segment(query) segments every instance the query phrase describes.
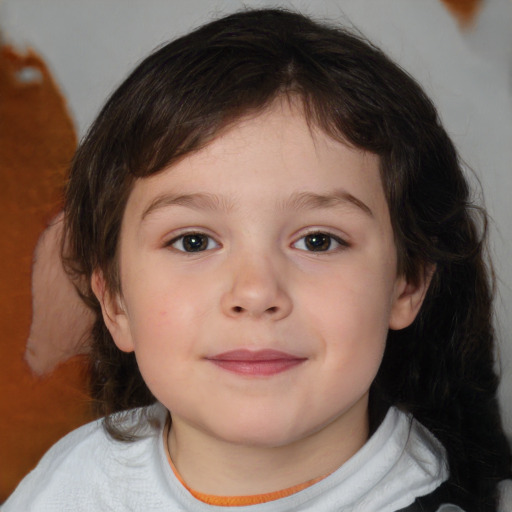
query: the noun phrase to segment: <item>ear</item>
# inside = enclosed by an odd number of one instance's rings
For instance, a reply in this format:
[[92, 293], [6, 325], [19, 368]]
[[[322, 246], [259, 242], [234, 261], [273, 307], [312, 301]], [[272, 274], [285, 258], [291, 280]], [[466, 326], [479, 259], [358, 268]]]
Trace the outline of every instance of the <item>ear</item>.
[[395, 298], [392, 306], [389, 323], [389, 328], [395, 330], [403, 329], [411, 325], [418, 313], [421, 307], [433, 276], [435, 269], [435, 265], [431, 265], [423, 270], [417, 280], [413, 282], [408, 280], [405, 276], [398, 277], [395, 286]]
[[100, 270], [95, 270], [92, 275], [91, 280], [91, 287], [101, 306], [103, 319], [116, 345], [122, 351], [131, 353], [134, 349], [129, 320], [122, 298], [117, 292], [114, 296], [108, 289], [103, 274]]

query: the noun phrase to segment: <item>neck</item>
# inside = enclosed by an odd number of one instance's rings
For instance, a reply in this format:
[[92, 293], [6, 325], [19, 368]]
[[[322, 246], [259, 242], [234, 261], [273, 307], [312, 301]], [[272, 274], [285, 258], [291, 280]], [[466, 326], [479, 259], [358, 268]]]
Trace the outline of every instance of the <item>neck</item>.
[[361, 448], [368, 438], [368, 417], [365, 413], [362, 421], [346, 421], [335, 420], [320, 430], [304, 438], [281, 446], [254, 446], [234, 443], [213, 437], [198, 429], [194, 429], [179, 418], [173, 417], [172, 424], [168, 436], [168, 447], [171, 460], [187, 486], [201, 493], [222, 496], [237, 496], [263, 494], [285, 489], [327, 476], [338, 468]]

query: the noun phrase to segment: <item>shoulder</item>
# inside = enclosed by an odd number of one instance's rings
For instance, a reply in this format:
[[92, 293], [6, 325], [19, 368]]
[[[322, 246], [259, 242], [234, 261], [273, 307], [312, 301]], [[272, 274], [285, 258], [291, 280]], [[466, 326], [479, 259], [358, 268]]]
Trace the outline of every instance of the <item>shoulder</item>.
[[[102, 424], [102, 419], [83, 426], [64, 437], [47, 452], [33, 471], [28, 474], [2, 508], [2, 512], [7, 512], [23, 510], [30, 511], [81, 510], [100, 505], [97, 500], [101, 498], [104, 506], [108, 505], [108, 501], [118, 502], [121, 498], [120, 493], [126, 491], [124, 482], [131, 477], [136, 477], [135, 473], [143, 471], [145, 465], [151, 464], [152, 448], [160, 430], [157, 426], [142, 433], [136, 441], [126, 443], [114, 440], [106, 432]], [[131, 412], [131, 416], [148, 411], [142, 409]], [[76, 507], [79, 502], [81, 507]]]
[[74, 492], [79, 482], [88, 479], [94, 478], [93, 461], [99, 458], [98, 454], [108, 453], [111, 449], [111, 442], [102, 427], [101, 420], [85, 425], [70, 433], [54, 445], [42, 458], [36, 468], [25, 477], [2, 508], [3, 512], [23, 510], [50, 510], [50, 506], [58, 509], [61, 503], [65, 506], [68, 496]]
[[[428, 511], [443, 512], [465, 512], [466, 508], [462, 505], [456, 503], [458, 500], [450, 489], [447, 479], [449, 475], [449, 471], [444, 448], [434, 435], [420, 423], [411, 416], [401, 412], [402, 417], [408, 417], [412, 423], [405, 450], [409, 454], [410, 458], [424, 467], [427, 472], [434, 475], [442, 467], [444, 474], [443, 480], [428, 494], [421, 493], [411, 505], [396, 512], [424, 512]], [[512, 512], [512, 480], [502, 480], [498, 485], [498, 507], [496, 512]], [[425, 465], [426, 460], [425, 453], [431, 453], [433, 457], [430, 464]], [[440, 465], [437, 471], [432, 463], [433, 459]]]
[[394, 418], [393, 429], [389, 434], [390, 438], [395, 440], [395, 449], [400, 451], [400, 467], [407, 483], [408, 477], [412, 472], [427, 485], [423, 491], [432, 492], [448, 479], [449, 473], [446, 451], [440, 441], [426, 428], [410, 414], [401, 411], [396, 408], [391, 408], [386, 419], [390, 417]]

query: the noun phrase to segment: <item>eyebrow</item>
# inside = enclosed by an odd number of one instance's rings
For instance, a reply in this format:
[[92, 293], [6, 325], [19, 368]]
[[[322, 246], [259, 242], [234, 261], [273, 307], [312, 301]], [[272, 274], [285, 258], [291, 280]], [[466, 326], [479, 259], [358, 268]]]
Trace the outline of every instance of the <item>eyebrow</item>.
[[316, 209], [329, 208], [339, 206], [354, 206], [370, 217], [374, 217], [372, 210], [362, 201], [345, 190], [341, 189], [333, 192], [334, 193], [320, 194], [307, 192], [295, 193], [287, 200], [282, 204], [282, 208], [288, 208], [300, 210], [303, 209]]
[[233, 205], [223, 197], [207, 193], [195, 193], [191, 194], [163, 194], [155, 198], [145, 209], [141, 217], [141, 221], [156, 210], [173, 206], [182, 206], [202, 210], [209, 210], [213, 211], [221, 209], [222, 210], [229, 211]]
[[[287, 209], [298, 210], [330, 208], [340, 206], [354, 206], [370, 217], [374, 216], [372, 210], [362, 201], [351, 194], [344, 190], [337, 190], [332, 193], [322, 194], [307, 192], [294, 193], [287, 199], [279, 202], [278, 207], [283, 210]], [[228, 211], [233, 208], [233, 204], [224, 197], [207, 193], [195, 193], [191, 194], [164, 194], [157, 197], [146, 207], [141, 217], [141, 222], [155, 211], [164, 208], [174, 206], [183, 206], [195, 209], [216, 211], [219, 210]]]

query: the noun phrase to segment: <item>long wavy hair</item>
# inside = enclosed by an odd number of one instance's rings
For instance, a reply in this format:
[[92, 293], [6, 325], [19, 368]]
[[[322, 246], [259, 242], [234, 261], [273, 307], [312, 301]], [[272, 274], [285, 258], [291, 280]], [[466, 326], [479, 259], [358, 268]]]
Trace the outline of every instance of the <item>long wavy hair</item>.
[[[486, 214], [473, 204], [455, 147], [440, 123], [437, 112], [418, 84], [371, 43], [342, 29], [321, 24], [294, 12], [270, 9], [240, 12], [210, 23], [166, 45], [145, 59], [111, 96], [78, 149], [72, 165], [65, 208], [67, 240], [62, 256], [85, 301], [96, 313], [97, 319], [91, 335], [91, 390], [102, 415], [151, 404], [155, 400], [139, 373], [135, 357], [117, 349], [102, 319], [99, 304], [88, 283], [95, 268], [101, 270], [111, 292], [120, 292], [117, 257], [120, 228], [126, 202], [135, 180], [157, 173], [178, 159], [207, 145], [221, 130], [246, 115], [266, 109], [276, 98], [287, 96], [301, 99], [307, 119], [334, 138], [379, 155], [382, 181], [391, 216], [397, 250], [399, 271], [414, 282], [428, 268], [435, 268], [430, 287], [418, 317], [408, 329], [389, 332], [384, 359], [371, 391], [371, 411], [385, 411], [391, 404], [409, 412], [434, 433], [446, 448], [451, 474], [449, 482], [453, 495], [469, 511], [495, 511], [496, 482], [510, 476], [511, 455], [502, 427], [496, 396], [498, 381], [494, 368], [494, 337], [492, 325], [492, 273], [485, 257]], [[123, 440], [131, 436], [110, 418], [105, 424], [111, 434]]]

